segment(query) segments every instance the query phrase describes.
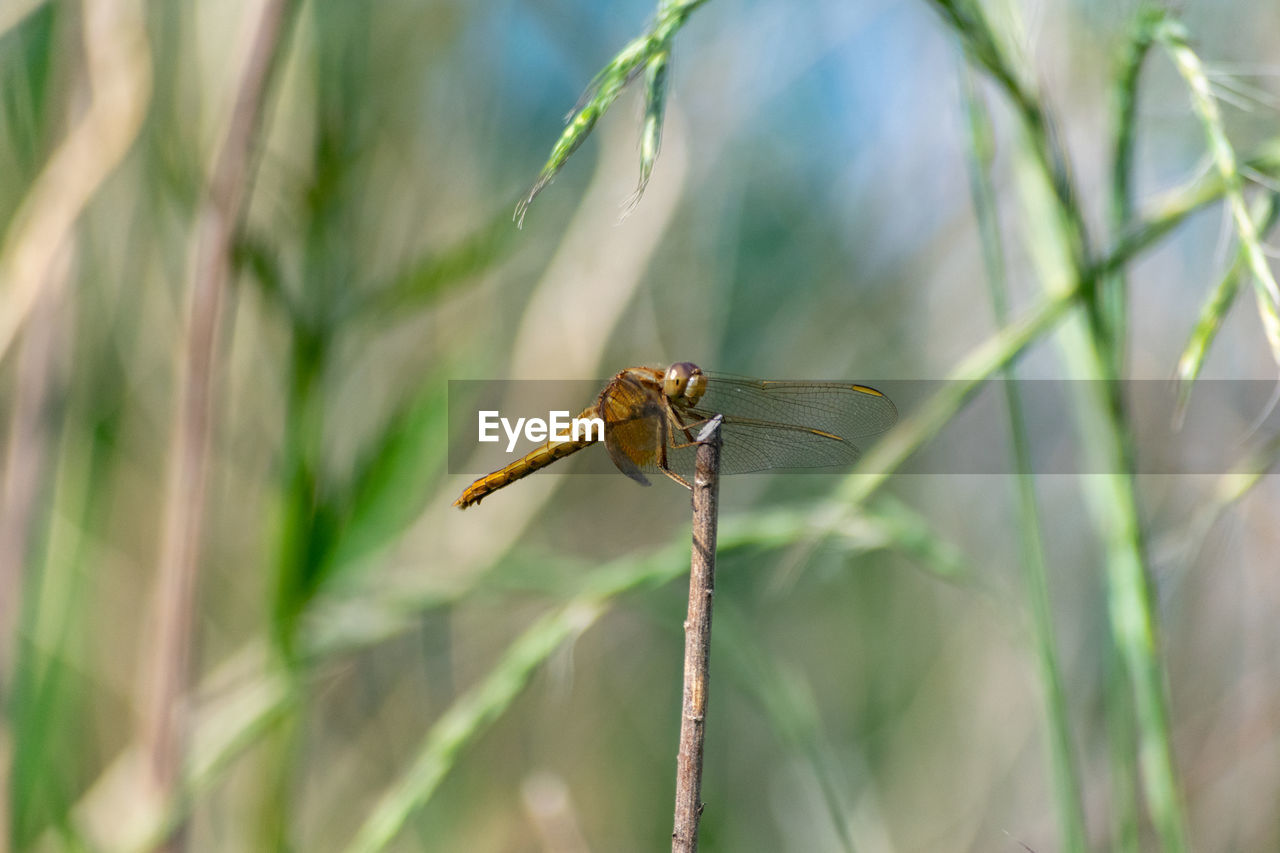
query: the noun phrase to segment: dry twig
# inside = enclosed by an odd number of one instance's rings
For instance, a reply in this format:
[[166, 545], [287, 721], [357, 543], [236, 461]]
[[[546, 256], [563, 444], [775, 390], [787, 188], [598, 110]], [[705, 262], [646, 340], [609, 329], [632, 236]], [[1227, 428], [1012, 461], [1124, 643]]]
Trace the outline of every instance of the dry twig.
[[700, 434], [693, 488], [693, 540], [684, 663], [684, 680], [672, 849], [673, 853], [693, 853], [697, 848], [697, 831], [703, 805], [700, 799], [706, 712], [709, 694], [709, 663], [718, 515], [718, 495], [721, 442], [720, 430], [721, 418], [717, 415]]

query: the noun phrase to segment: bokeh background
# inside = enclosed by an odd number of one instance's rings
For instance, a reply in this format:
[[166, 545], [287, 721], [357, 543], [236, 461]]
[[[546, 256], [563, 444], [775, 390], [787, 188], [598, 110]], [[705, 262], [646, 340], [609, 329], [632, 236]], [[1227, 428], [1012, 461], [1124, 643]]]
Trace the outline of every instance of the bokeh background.
[[[1044, 299], [1042, 197], [1010, 104], [930, 2], [716, 0], [697, 9], [674, 39], [662, 152], [644, 196], [629, 210], [639, 171], [640, 86], [625, 91], [516, 228], [511, 219], [586, 84], [656, 14], [653, 0], [426, 0], [285, 5], [276, 39], [254, 53], [271, 2], [6, 1], [0, 9], [1, 430], [5, 439], [1, 585], [5, 840], [14, 850], [148, 850], [170, 825], [189, 850], [636, 851], [662, 849], [670, 833], [683, 642], [689, 501], [667, 482], [643, 490], [621, 477], [539, 475], [461, 513], [449, 505], [470, 479], [447, 471], [448, 379], [593, 379], [630, 365], [688, 361], [743, 375], [878, 380], [940, 379], [998, 332], [971, 189], [970, 116], [986, 109], [994, 126], [990, 179], [1015, 318]], [[1024, 565], [1025, 519], [1010, 475], [891, 476], [868, 502], [841, 506], [840, 477], [742, 476], [722, 484], [725, 537], [716, 600], [702, 849], [726, 851], [1055, 850], [1072, 846], [1052, 784], [1050, 741], [1068, 738], [1088, 849], [1174, 849], [1146, 815], [1109, 620], [1108, 558], [1081, 476], [1035, 478], [1066, 726], [1050, 721]], [[1280, 614], [1274, 478], [1234, 480], [1223, 473], [1135, 479], [1183, 819], [1197, 850], [1266, 850], [1280, 845]], [[1118, 242], [1109, 211], [1117, 77], [1138, 4], [1052, 1], [982, 4], [1053, 115], [1097, 246]], [[1170, 379], [1204, 302], [1236, 256], [1230, 216], [1212, 199], [1128, 264], [1127, 377]], [[1218, 98], [1227, 137], [1243, 161], [1278, 134], [1280, 6], [1189, 2], [1177, 9]], [[1143, 212], [1210, 173], [1204, 130], [1169, 54], [1154, 48], [1139, 78], [1132, 194]], [[1205, 377], [1271, 379], [1277, 370], [1247, 283], [1210, 348]], [[228, 139], [246, 139], [214, 320], [191, 297], [218, 220], [207, 203]], [[190, 339], [211, 333], [205, 481], [183, 479], [183, 389], [191, 389]], [[1042, 334], [1017, 365], [1023, 378], [1075, 377], [1069, 341]], [[261, 117], [236, 137], [249, 59], [267, 56]], [[165, 568], [187, 553], [189, 599], [166, 589]], [[157, 719], [173, 722], [178, 759], [158, 757]], [[805, 527], [835, 506], [845, 513], [832, 536]], [[1221, 419], [1249, 425], [1267, 412], [1223, 409]], [[963, 454], [944, 432], [921, 453]], [[1029, 424], [1073, 419], [1060, 410], [1029, 412]], [[1003, 407], [1003, 395], [985, 392], [970, 405]]]

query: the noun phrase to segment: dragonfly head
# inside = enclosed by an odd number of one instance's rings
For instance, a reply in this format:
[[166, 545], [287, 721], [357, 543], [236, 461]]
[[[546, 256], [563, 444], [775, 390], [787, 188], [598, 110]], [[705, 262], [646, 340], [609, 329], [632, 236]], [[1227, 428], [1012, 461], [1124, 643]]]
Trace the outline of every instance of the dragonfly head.
[[663, 392], [666, 397], [674, 402], [680, 402], [690, 406], [696, 405], [705, 392], [707, 380], [700, 368], [690, 362], [680, 362], [670, 366], [664, 377]]

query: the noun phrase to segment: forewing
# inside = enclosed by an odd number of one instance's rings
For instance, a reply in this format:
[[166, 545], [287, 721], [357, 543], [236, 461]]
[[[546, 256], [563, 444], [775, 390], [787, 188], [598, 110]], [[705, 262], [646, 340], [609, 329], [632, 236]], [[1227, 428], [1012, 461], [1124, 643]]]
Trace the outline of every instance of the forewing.
[[[710, 373], [707, 391], [696, 407], [676, 413], [687, 424], [694, 425], [717, 414], [724, 415], [721, 473], [744, 473], [774, 468], [848, 467], [859, 458], [861, 441], [888, 430], [896, 421], [898, 415], [892, 401], [876, 390], [850, 383], [758, 380]], [[681, 474], [692, 470], [694, 453], [691, 448], [673, 448], [667, 456], [670, 467]], [[673, 443], [683, 443], [682, 434]]]

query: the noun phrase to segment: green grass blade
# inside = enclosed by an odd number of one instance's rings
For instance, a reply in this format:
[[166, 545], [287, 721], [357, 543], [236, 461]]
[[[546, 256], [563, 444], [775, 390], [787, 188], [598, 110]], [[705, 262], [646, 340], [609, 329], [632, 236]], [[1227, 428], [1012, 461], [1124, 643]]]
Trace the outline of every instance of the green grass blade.
[[436, 304], [440, 299], [470, 279], [500, 264], [515, 246], [506, 212], [486, 222], [458, 243], [415, 259], [397, 274], [359, 297], [352, 313], [362, 320], [402, 319], [409, 312]]
[[924, 517], [905, 504], [891, 497], [881, 496], [862, 515], [862, 524], [887, 547], [917, 560], [921, 567], [939, 579], [953, 582], [973, 579], [973, 570], [966, 558], [956, 545], [940, 536]]
[[663, 45], [647, 63], [645, 71], [645, 105], [640, 146], [641, 168], [637, 187], [626, 207], [628, 212], [638, 204], [648, 184], [661, 147], [662, 127], [665, 109], [670, 53], [669, 46]]
[[[1098, 260], [1090, 274], [1096, 277], [1106, 276], [1130, 261], [1149, 248], [1200, 209], [1221, 199], [1227, 190], [1220, 173], [1214, 172], [1172, 192], [1161, 201], [1139, 222], [1135, 223], [1122, 233], [1109, 253]], [[1268, 179], [1280, 179], [1280, 136], [1260, 146], [1254, 155], [1246, 161], [1244, 170]]]
[[[1138, 85], [1142, 68], [1154, 40], [1155, 28], [1165, 15], [1163, 10], [1152, 5], [1140, 8], [1122, 51], [1113, 89], [1113, 109], [1116, 134], [1112, 154], [1109, 216], [1112, 233], [1124, 233], [1134, 219], [1133, 162], [1137, 129]], [[1117, 343], [1113, 372], [1118, 376], [1124, 374], [1124, 344], [1127, 327], [1128, 281], [1122, 265], [1099, 280], [1101, 311], [1106, 320], [1110, 335]]]
[[385, 849], [416, 810], [426, 803], [458, 758], [459, 754], [499, 717], [521, 692], [539, 666], [563, 643], [581, 634], [594, 623], [604, 609], [602, 602], [584, 596], [540, 618], [513, 643], [489, 675], [456, 702], [432, 727], [408, 770], [381, 798], [347, 849], [353, 853], [371, 853]]
[[362, 457], [354, 480], [346, 489], [341, 527], [335, 542], [334, 571], [338, 572], [384, 544], [411, 523], [422, 511], [445, 464], [447, 453], [447, 382], [431, 381], [388, 421]]
[[[1093, 435], [1106, 473], [1090, 479], [1092, 503], [1106, 546], [1109, 613], [1115, 639], [1132, 683], [1139, 736], [1139, 757], [1147, 806], [1164, 848], [1175, 851], [1186, 850], [1185, 813], [1181, 804], [1173, 758], [1162, 666], [1158, 653], [1152, 595], [1146, 573], [1138, 515], [1123, 408], [1113, 385], [1120, 342], [1111, 337], [1098, 295], [1098, 266], [1091, 258], [1082, 209], [1078, 203], [1065, 153], [1052, 131], [1051, 120], [1034, 91], [1020, 83], [1020, 72], [1009, 66], [977, 4], [939, 1], [935, 3], [954, 27], [970, 55], [998, 82], [1011, 100], [1025, 134], [1025, 151], [1053, 200], [1032, 205], [1042, 208], [1028, 211], [1027, 220], [1040, 226], [1032, 251], [1050, 292], [1056, 292], [1061, 281], [1074, 281], [1081, 295], [1087, 323], [1086, 338], [1068, 352], [1079, 375], [1088, 380], [1093, 393], [1081, 412], [1095, 412], [1100, 422]], [[1039, 183], [1033, 178], [1024, 183], [1034, 199]]]
[[1099, 477], [1100, 502], [1111, 517], [1105, 533], [1108, 556], [1108, 607], [1113, 631], [1132, 684], [1138, 732], [1138, 756], [1147, 808], [1165, 851], [1187, 851], [1185, 811], [1178, 786], [1164, 676], [1155, 625], [1153, 597], [1142, 552], [1141, 536], [1132, 479], [1125, 473], [1112, 473]]
[[[1178, 411], [1182, 413], [1189, 401], [1194, 381], [1198, 377], [1208, 351], [1227, 312], [1233, 303], [1244, 275], [1249, 271], [1246, 253], [1242, 245], [1232, 264], [1219, 280], [1203, 306], [1187, 344], [1178, 362], [1176, 374], [1179, 384]], [[1267, 193], [1251, 216], [1258, 224], [1259, 233], [1267, 234], [1280, 219], [1280, 194]]]
[[1258, 290], [1257, 303], [1267, 340], [1276, 361], [1280, 364], [1280, 288], [1272, 274], [1259, 238], [1257, 227], [1245, 204], [1237, 156], [1226, 134], [1211, 87], [1199, 58], [1189, 45], [1185, 29], [1176, 21], [1166, 18], [1156, 30], [1156, 36], [1170, 56], [1189, 89], [1194, 110], [1202, 124], [1210, 153], [1224, 186], [1224, 193], [1247, 267]]
[[660, 144], [666, 77], [671, 41], [691, 13], [707, 0], [662, 0], [653, 24], [645, 33], [628, 43], [597, 75], [582, 96], [567, 120], [567, 125], [534, 183], [516, 207], [514, 219], [521, 226], [532, 202], [560, 171], [569, 158], [588, 137], [596, 124], [630, 82], [642, 73], [647, 73], [646, 109], [641, 154], [641, 193], [646, 184]]
[[842, 782], [833, 757], [837, 752], [824, 730], [813, 692], [795, 671], [789, 668], [757, 640], [757, 634], [734, 608], [717, 602], [715, 656], [724, 661], [730, 678], [760, 706], [775, 736], [788, 753], [801, 755], [817, 783], [826, 810], [842, 850], [851, 853], [855, 852], [854, 828], [851, 824], [851, 793]]
[[[1062, 671], [1059, 665], [1048, 588], [1048, 573], [1042, 538], [1042, 529], [1022, 401], [1012, 364], [1002, 369], [1012, 445], [1022, 558], [1021, 567], [1030, 609], [1036, 660], [1045, 709], [1051, 776], [1058, 814], [1062, 850], [1083, 851], [1087, 848], [1084, 816], [1080, 798], [1081, 787], [1073, 752]], [[1008, 321], [1008, 300], [1003, 247], [999, 232], [997, 202], [990, 175], [993, 145], [989, 116], [975, 89], [971, 74], [965, 73], [965, 110], [969, 119], [968, 165], [971, 189], [993, 307], [998, 323], [1004, 327]]]
[[949, 423], [952, 417], [980, 390], [981, 386], [1053, 328], [1076, 302], [1079, 291], [1074, 287], [1043, 299], [1027, 316], [1005, 327], [962, 359], [938, 392], [902, 421], [861, 459], [857, 467], [837, 491], [837, 498], [847, 506], [858, 506], [883, 484], [891, 474]]

